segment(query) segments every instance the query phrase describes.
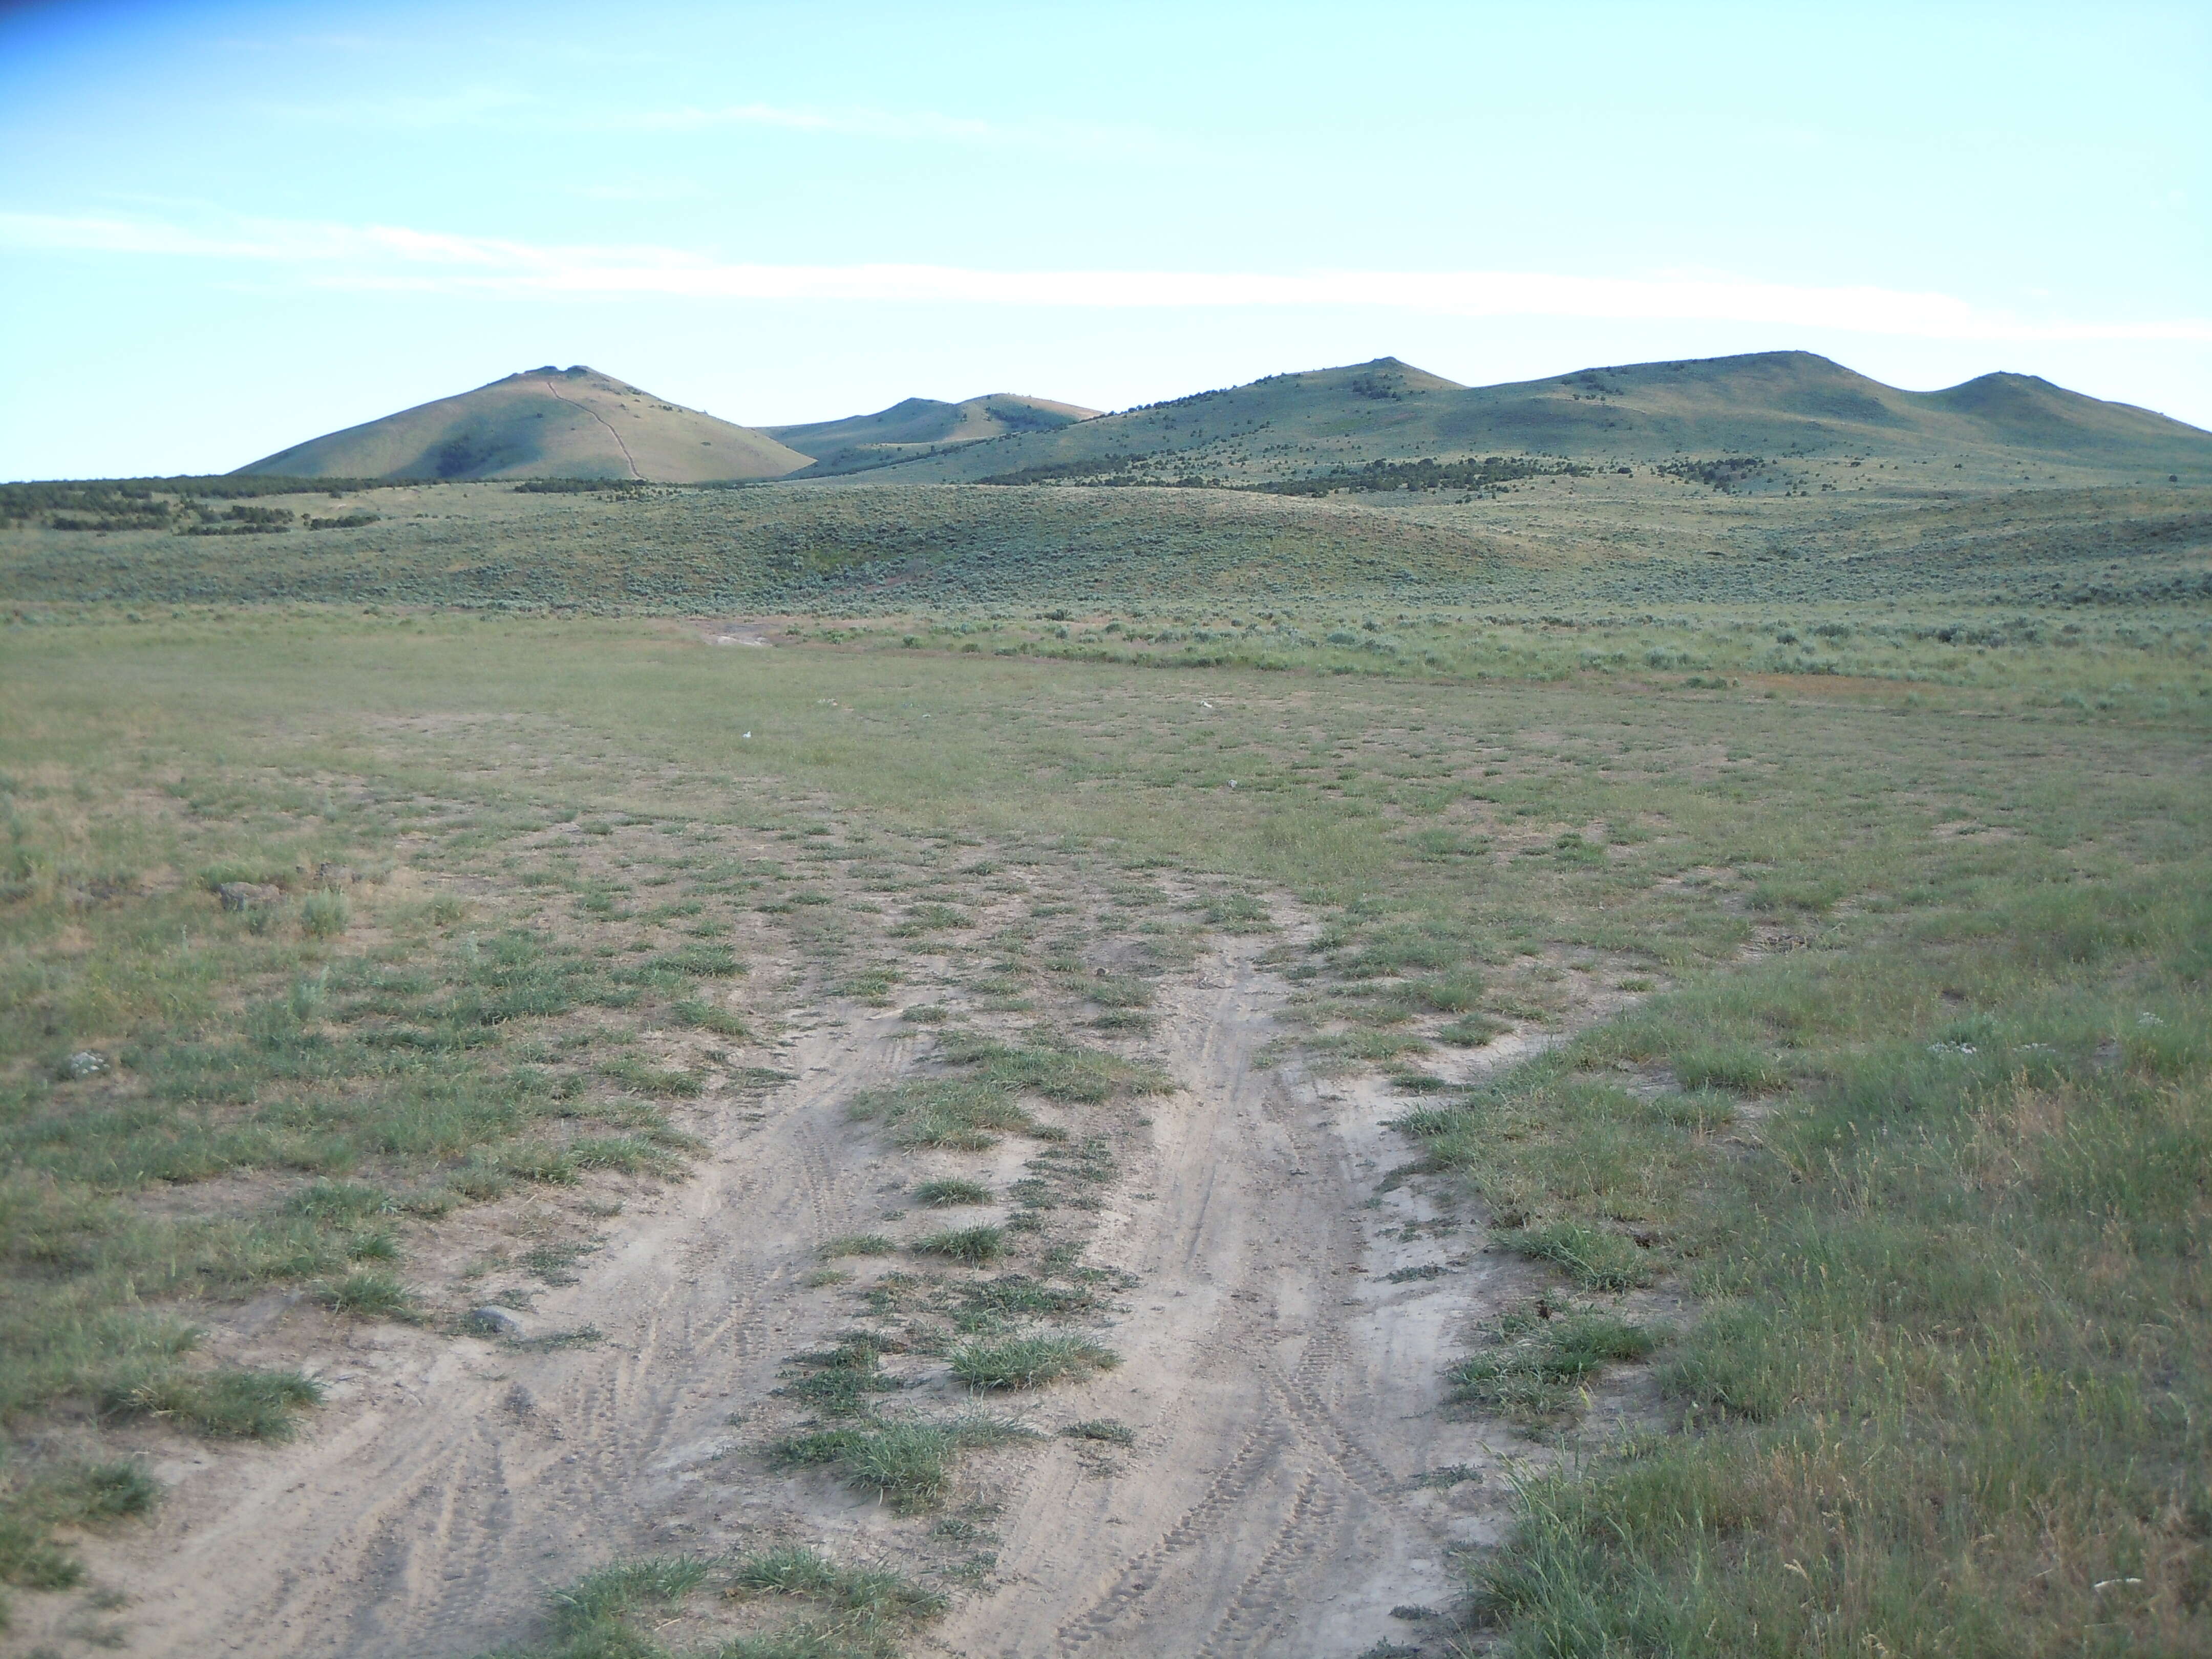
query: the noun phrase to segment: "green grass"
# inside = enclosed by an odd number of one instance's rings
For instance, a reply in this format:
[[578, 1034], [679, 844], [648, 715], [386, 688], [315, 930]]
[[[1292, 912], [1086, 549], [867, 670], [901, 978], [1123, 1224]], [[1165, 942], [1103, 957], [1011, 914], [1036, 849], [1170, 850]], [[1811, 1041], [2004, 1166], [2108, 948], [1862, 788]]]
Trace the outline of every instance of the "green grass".
[[[0, 1466], [0, 1584], [42, 1590], [67, 1589], [84, 1582], [85, 1570], [65, 1540], [67, 1534], [149, 1512], [162, 1496], [160, 1484], [135, 1460], [97, 1463], [65, 1462], [27, 1468]], [[9, 1598], [0, 1590], [0, 1630], [8, 1623]]]
[[820, 1430], [788, 1437], [774, 1448], [776, 1460], [787, 1467], [824, 1467], [858, 1490], [872, 1492], [902, 1513], [915, 1513], [933, 1507], [945, 1495], [961, 1451], [1020, 1438], [1026, 1431], [993, 1418], [965, 1417], [942, 1422], [876, 1421], [855, 1426]]
[[940, 1060], [956, 1071], [949, 1076], [915, 1078], [856, 1096], [849, 1109], [856, 1118], [883, 1121], [895, 1144], [965, 1150], [986, 1149], [1006, 1133], [1036, 1133], [1040, 1125], [1019, 1098], [1027, 1092], [1066, 1103], [1099, 1103], [1121, 1094], [1147, 1093], [1164, 1085], [1156, 1068], [1099, 1050], [1067, 1046], [1011, 1044], [965, 1031], [947, 1032], [939, 1044]]
[[1523, 1066], [1455, 1106], [1423, 1108], [1401, 1120], [1403, 1128], [1423, 1144], [1431, 1166], [1455, 1173], [1485, 1202], [1496, 1225], [1513, 1231], [1530, 1252], [1565, 1263], [1583, 1262], [1577, 1273], [1632, 1276], [1638, 1251], [1629, 1234], [1662, 1232], [1674, 1224], [1705, 1166], [1704, 1150], [1714, 1128], [1729, 1122], [1735, 1107], [1726, 1097], [1676, 1092], [1645, 1097], [1577, 1068], [1581, 1049]]
[[[721, 1036], [700, 994], [757, 937], [691, 956], [692, 927], [775, 927], [823, 986], [952, 983], [1044, 1009], [1018, 1037], [945, 1033], [927, 1070], [869, 1103], [888, 1139], [956, 1149], [1122, 1112], [1161, 1079], [1048, 1034], [1128, 1006], [1068, 1003], [1109, 963], [1303, 910], [1319, 931], [1255, 935], [1293, 986], [1290, 1036], [1323, 1064], [1359, 1068], [1522, 1028], [1561, 1046], [1514, 1072], [1403, 1103], [1426, 1174], [1600, 1312], [1642, 1278], [1700, 1309], [1660, 1356], [1669, 1434], [1530, 1487], [1530, 1531], [1486, 1592], [1504, 1641], [1539, 1650], [1899, 1651], [2051, 1652], [2195, 1644], [2204, 1325], [2185, 1182], [2203, 1121], [2203, 946], [2207, 624], [2161, 541], [2117, 573], [2062, 534], [1981, 581], [2027, 531], [1956, 508], [1920, 526], [1966, 538], [1915, 565], [1909, 525], [1843, 568], [1844, 531], [1806, 554], [1497, 577], [1462, 605], [1378, 576], [1363, 596], [1139, 597], [1070, 626], [989, 596], [890, 625], [848, 618], [773, 660], [617, 620], [183, 608], [132, 624], [95, 605], [24, 605], [0, 665], [0, 1414], [17, 1441], [74, 1400], [220, 1433], [283, 1431], [303, 1403], [211, 1380], [190, 1334], [199, 1304], [378, 1273], [417, 1284], [416, 1229], [502, 1194], [568, 1205], [607, 1182], [680, 1172], [686, 1097], [607, 1074], [635, 1039]], [[1040, 911], [1001, 945], [980, 919], [1008, 873], [1118, 883], [1142, 867], [1196, 904]], [[1011, 1249], [1094, 1189], [1067, 1146], [1038, 1140], [1065, 1164], [1014, 1183]], [[302, 872], [329, 860], [362, 870], [343, 932], [310, 932]], [[1024, 1256], [1005, 1307], [953, 1303], [959, 1318], [1021, 1318], [1061, 1290]], [[78, 542], [39, 583], [113, 583], [121, 541]], [[793, 802], [772, 871], [723, 845], [766, 810]], [[1590, 985], [1674, 988], [1578, 1036]], [[277, 906], [224, 912], [200, 874], [278, 885]], [[416, 875], [472, 896], [435, 914], [395, 878], [402, 848]], [[891, 939], [917, 894], [969, 920]], [[686, 1058], [683, 1073], [768, 1087], [769, 1068]], [[548, 768], [526, 775], [501, 760], [518, 732]], [[836, 888], [883, 907], [787, 902]]]
[[992, 1078], [915, 1079], [854, 1096], [849, 1109], [854, 1118], [884, 1122], [895, 1145], [975, 1151], [994, 1146], [1004, 1134], [1031, 1132], [1037, 1124], [1011, 1088]]
[[1115, 1419], [1097, 1419], [1085, 1420], [1066, 1425], [1060, 1431], [1063, 1437], [1085, 1441], [1105, 1443], [1124, 1448], [1134, 1445], [1136, 1432], [1127, 1425]]
[[1644, 1359], [1652, 1352], [1657, 1340], [1650, 1331], [1607, 1311], [1571, 1309], [1555, 1314], [1546, 1304], [1539, 1310], [1520, 1310], [1497, 1321], [1490, 1346], [1453, 1367], [1449, 1374], [1453, 1403], [1477, 1407], [1532, 1425], [1558, 1419], [1570, 1413], [1580, 1386], [1607, 1364]]
[[154, 1361], [139, 1367], [119, 1367], [104, 1378], [97, 1402], [104, 1416], [112, 1419], [160, 1419], [214, 1437], [283, 1441], [295, 1433], [296, 1413], [320, 1401], [321, 1385], [295, 1371], [228, 1369], [209, 1371], [185, 1369]]
[[374, 1271], [360, 1271], [325, 1283], [317, 1288], [316, 1299], [332, 1312], [356, 1317], [410, 1320], [419, 1316], [419, 1307], [415, 1294], [392, 1274]]
[[982, 1205], [994, 1201], [990, 1187], [983, 1182], [960, 1178], [944, 1178], [922, 1182], [915, 1188], [914, 1195], [919, 1202], [933, 1207]]
[[1006, 1255], [1008, 1247], [1004, 1229], [988, 1224], [937, 1231], [916, 1240], [912, 1247], [916, 1254], [944, 1257], [972, 1267], [984, 1266]]
[[830, 1350], [796, 1356], [793, 1363], [806, 1369], [797, 1377], [784, 1385], [781, 1392], [828, 1417], [854, 1416], [866, 1413], [872, 1408], [872, 1395], [896, 1391], [900, 1385], [878, 1370], [880, 1349], [873, 1340], [854, 1337]]
[[1120, 1364], [1120, 1355], [1093, 1342], [1064, 1333], [1045, 1332], [974, 1340], [956, 1348], [951, 1357], [951, 1375], [957, 1380], [977, 1389], [1030, 1389], [1063, 1381], [1079, 1381]]
[[[1924, 918], [1904, 937], [1685, 993], [1582, 1040], [1584, 1062], [1617, 1053], [1697, 1055], [1787, 1033], [1794, 1084], [1759, 1127], [1765, 1156], [1704, 1159], [1702, 1194], [1675, 1207], [1705, 1313], [1683, 1333], [1661, 1377], [1680, 1431], [1530, 1485], [1522, 1529], [1478, 1587], [1515, 1653], [1924, 1650], [1986, 1655], [2191, 1650], [2207, 1636], [2205, 1528], [2212, 1322], [2204, 1318], [2203, 1173], [2212, 1147], [2212, 996], [2202, 945], [2212, 914], [2164, 881], [2004, 888]], [[1503, 1408], [1534, 1411], [1524, 1338], [1459, 1373]], [[1596, 1230], [1597, 1194], [1566, 1200]], [[1771, 1069], [1738, 1082], [1773, 1088]]]
[[326, 939], [343, 934], [350, 924], [352, 918], [351, 906], [344, 896], [338, 893], [324, 891], [310, 894], [301, 906], [301, 924], [307, 934], [317, 939]]
[[[920, 1626], [944, 1613], [947, 1599], [893, 1570], [844, 1566], [811, 1549], [784, 1545], [730, 1559], [680, 1556], [644, 1558], [611, 1563], [547, 1597], [544, 1638], [529, 1646], [504, 1648], [486, 1659], [896, 1659]], [[801, 1616], [771, 1631], [733, 1636], [709, 1648], [673, 1652], [657, 1638], [659, 1631], [708, 1591], [728, 1601], [775, 1598], [799, 1607]]]
[[858, 1569], [837, 1565], [815, 1551], [798, 1547], [783, 1547], [740, 1559], [728, 1576], [733, 1591], [804, 1597], [843, 1610], [924, 1619], [942, 1613], [949, 1604], [943, 1595], [921, 1588], [903, 1575], [880, 1569]]

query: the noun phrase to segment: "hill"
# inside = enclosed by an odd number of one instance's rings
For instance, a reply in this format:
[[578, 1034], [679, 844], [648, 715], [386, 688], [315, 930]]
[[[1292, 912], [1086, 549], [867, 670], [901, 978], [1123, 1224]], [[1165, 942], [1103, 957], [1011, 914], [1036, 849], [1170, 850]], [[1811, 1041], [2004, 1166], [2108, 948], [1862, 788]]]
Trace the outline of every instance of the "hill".
[[1468, 388], [1388, 357], [1357, 365], [1273, 377], [1098, 418], [1049, 432], [1020, 434], [902, 464], [902, 477], [973, 481], [1279, 483], [1418, 458], [1546, 457], [1594, 464], [1675, 464], [1682, 457], [1891, 460], [1971, 472], [1985, 481], [2150, 482], [2172, 472], [2212, 480], [2212, 434], [2142, 409], [2087, 398], [2033, 376], [1996, 373], [1946, 390], [1918, 394], [1887, 386], [1814, 354], [1793, 351], [1585, 369], [1542, 380]]
[[1052, 431], [1097, 416], [1099, 411], [1076, 405], [1012, 393], [994, 393], [952, 403], [914, 397], [872, 414], [822, 422], [763, 428], [767, 434], [817, 462], [811, 472], [817, 476], [867, 469], [951, 447], [1012, 435]]
[[607, 478], [669, 483], [708, 483], [778, 477], [807, 466], [811, 459], [758, 432], [678, 405], [580, 364], [563, 370], [548, 366], [307, 441], [237, 469], [240, 473], [362, 479]]

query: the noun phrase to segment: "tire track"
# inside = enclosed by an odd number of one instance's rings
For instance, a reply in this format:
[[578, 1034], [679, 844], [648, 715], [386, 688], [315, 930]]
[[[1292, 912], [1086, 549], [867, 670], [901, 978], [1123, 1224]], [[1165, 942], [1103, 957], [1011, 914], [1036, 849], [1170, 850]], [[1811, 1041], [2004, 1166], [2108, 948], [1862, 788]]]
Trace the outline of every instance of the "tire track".
[[[1110, 1393], [1149, 1422], [1151, 1445], [1100, 1499], [1054, 1479], [1014, 1504], [1001, 1560], [1007, 1587], [957, 1610], [939, 1638], [951, 1650], [1029, 1658], [1055, 1651], [1132, 1659], [1174, 1655], [1230, 1659], [1348, 1655], [1407, 1633], [1387, 1622], [1393, 1604], [1451, 1600], [1449, 1514], [1407, 1477], [1431, 1464], [1478, 1455], [1470, 1431], [1437, 1420], [1440, 1369], [1377, 1364], [1392, 1320], [1437, 1305], [1378, 1293], [1359, 1273], [1368, 1250], [1354, 1160], [1340, 1113], [1253, 1064], [1287, 988], [1257, 967], [1258, 945], [1239, 939], [1160, 1003], [1163, 1057], [1183, 1091], [1158, 1114], [1143, 1183], [1158, 1194], [1154, 1206], [1133, 1209], [1116, 1243], [1144, 1272]], [[1235, 1447], [1226, 1464], [1189, 1455], [1209, 1443]], [[1070, 1417], [1093, 1408], [1063, 1395]]]
[[1279, 1433], [1255, 1432], [1248, 1437], [1199, 1498], [1152, 1547], [1125, 1565], [1112, 1589], [1058, 1632], [1063, 1644], [1080, 1647], [1109, 1634], [1150, 1595], [1158, 1592], [1161, 1577], [1175, 1558], [1212, 1538], [1219, 1523], [1237, 1505], [1248, 1500], [1261, 1484], [1270, 1464], [1279, 1455], [1285, 1438]]
[[328, 1405], [290, 1449], [240, 1448], [205, 1462], [144, 1532], [114, 1541], [108, 1573], [134, 1589], [133, 1650], [151, 1659], [191, 1659], [225, 1651], [278, 1651], [312, 1659], [415, 1659], [492, 1649], [532, 1617], [544, 1585], [657, 1542], [652, 1528], [701, 1489], [684, 1477], [726, 1439], [726, 1397], [770, 1388], [782, 1347], [765, 1328], [796, 1295], [796, 1269], [827, 1231], [854, 1231], [874, 1208], [862, 1164], [836, 1156], [845, 1097], [902, 1064], [907, 1047], [860, 1018], [809, 1041], [805, 1058], [823, 1066], [770, 1096], [765, 1123], [729, 1114], [690, 1182], [672, 1188], [610, 1240], [574, 1285], [548, 1293], [540, 1313], [552, 1328], [598, 1325], [608, 1336], [599, 1347], [523, 1352], [422, 1330], [386, 1328], [347, 1334], [357, 1396]]

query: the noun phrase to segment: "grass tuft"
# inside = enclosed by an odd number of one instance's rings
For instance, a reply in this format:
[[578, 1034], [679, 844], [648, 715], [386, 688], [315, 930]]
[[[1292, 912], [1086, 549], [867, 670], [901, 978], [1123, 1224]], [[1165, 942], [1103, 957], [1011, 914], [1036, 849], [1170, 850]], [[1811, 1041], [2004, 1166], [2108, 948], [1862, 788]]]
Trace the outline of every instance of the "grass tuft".
[[776, 1460], [786, 1466], [831, 1468], [851, 1486], [873, 1492], [902, 1513], [916, 1513], [933, 1506], [943, 1497], [959, 1452], [1024, 1437], [1027, 1431], [994, 1418], [966, 1417], [943, 1422], [901, 1421], [819, 1431], [785, 1439], [774, 1449]]
[[1555, 1420], [1568, 1414], [1579, 1386], [1606, 1364], [1641, 1360], [1651, 1353], [1656, 1340], [1645, 1329], [1601, 1310], [1575, 1310], [1548, 1316], [1522, 1309], [1502, 1318], [1493, 1330], [1493, 1346], [1454, 1367], [1449, 1374], [1454, 1402], [1501, 1413], [1521, 1423], [1531, 1425]]
[[975, 1181], [956, 1178], [944, 1178], [923, 1182], [914, 1190], [917, 1200], [933, 1207], [939, 1207], [988, 1204], [993, 1201], [993, 1194], [988, 1185]]
[[1650, 1260], [1631, 1240], [1616, 1232], [1577, 1221], [1563, 1219], [1533, 1227], [1500, 1231], [1499, 1241], [1526, 1255], [1559, 1266], [1584, 1289], [1620, 1292], [1649, 1284], [1655, 1274]]
[[155, 1416], [212, 1437], [281, 1442], [292, 1437], [296, 1412], [320, 1401], [321, 1385], [297, 1371], [228, 1370], [204, 1372], [171, 1370], [134, 1375], [127, 1371], [110, 1380], [98, 1400], [103, 1415], [112, 1418]]
[[419, 1304], [414, 1293], [393, 1275], [378, 1271], [359, 1271], [319, 1285], [314, 1292], [315, 1300], [332, 1312], [353, 1317], [412, 1320], [419, 1316]]
[[946, 1257], [972, 1267], [983, 1266], [1006, 1255], [1007, 1248], [1004, 1230], [995, 1224], [939, 1231], [915, 1241], [912, 1248], [918, 1254]]
[[961, 1346], [950, 1356], [952, 1376], [970, 1387], [981, 1389], [1030, 1389], [1061, 1381], [1079, 1381], [1121, 1363], [1118, 1353], [1073, 1335], [1061, 1333], [1041, 1333], [1008, 1337], [981, 1339]]
[[1059, 1431], [1065, 1437], [1127, 1447], [1133, 1445], [1136, 1437], [1134, 1430], [1115, 1419], [1094, 1419], [1067, 1425]]

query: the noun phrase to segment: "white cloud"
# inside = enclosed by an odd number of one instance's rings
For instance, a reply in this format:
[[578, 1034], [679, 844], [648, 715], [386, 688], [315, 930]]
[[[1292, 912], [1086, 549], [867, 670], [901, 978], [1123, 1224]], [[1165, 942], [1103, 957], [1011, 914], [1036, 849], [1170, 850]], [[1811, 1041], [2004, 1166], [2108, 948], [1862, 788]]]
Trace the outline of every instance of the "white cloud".
[[208, 230], [147, 219], [0, 213], [0, 244], [112, 254], [219, 258], [297, 266], [300, 279], [319, 287], [541, 296], [657, 295], [717, 301], [983, 305], [1091, 309], [1305, 307], [1371, 308], [1444, 316], [1738, 322], [1935, 339], [1997, 341], [2110, 340], [2212, 342], [2212, 319], [2105, 321], [2019, 314], [1932, 291], [1767, 283], [1705, 272], [1611, 276], [1509, 271], [1316, 270], [1273, 273], [1156, 270], [1000, 270], [913, 264], [817, 265], [731, 263], [673, 248], [544, 246], [392, 227], [240, 219]]

